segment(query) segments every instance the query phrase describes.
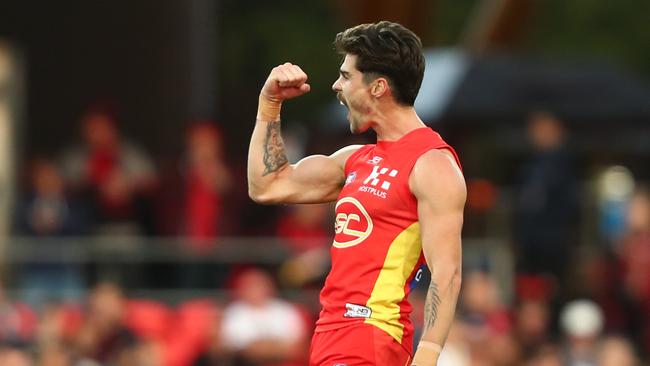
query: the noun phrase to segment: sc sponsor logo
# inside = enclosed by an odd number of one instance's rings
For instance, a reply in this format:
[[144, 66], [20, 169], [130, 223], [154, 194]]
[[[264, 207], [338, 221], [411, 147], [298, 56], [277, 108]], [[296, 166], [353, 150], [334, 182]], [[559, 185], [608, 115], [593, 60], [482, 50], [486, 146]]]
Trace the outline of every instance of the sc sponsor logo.
[[373, 224], [371, 218], [361, 203], [357, 200], [351, 197], [345, 197], [337, 202], [335, 210], [337, 212], [335, 222], [335, 236], [333, 246], [339, 248], [346, 248], [354, 246], [364, 241], [371, 233], [373, 229]]

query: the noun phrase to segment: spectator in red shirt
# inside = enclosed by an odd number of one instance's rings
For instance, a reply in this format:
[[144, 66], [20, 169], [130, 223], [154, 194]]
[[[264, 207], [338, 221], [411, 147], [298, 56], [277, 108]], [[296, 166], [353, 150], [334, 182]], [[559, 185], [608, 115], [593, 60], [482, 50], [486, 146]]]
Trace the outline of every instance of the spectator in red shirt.
[[331, 231], [329, 213], [331, 209], [328, 204], [308, 204], [304, 205], [295, 205], [287, 208], [285, 212], [279, 220], [276, 233], [279, 238], [283, 239], [293, 252], [298, 253], [313, 249], [328, 247], [331, 241], [332, 229]]
[[63, 165], [66, 182], [77, 193], [88, 199], [93, 205], [97, 232], [111, 234], [152, 234], [150, 205], [152, 192], [155, 186], [156, 175], [153, 163], [147, 154], [133, 143], [125, 141], [119, 134], [114, 110], [105, 106], [96, 105], [88, 109], [82, 118], [82, 133], [83, 143], [65, 152], [63, 159]]
[[232, 179], [231, 174], [224, 160], [222, 135], [219, 129], [212, 122], [202, 121], [194, 124], [188, 129], [186, 140], [186, 149], [182, 163], [175, 163], [165, 174], [161, 191], [159, 218], [159, 225], [161, 232], [165, 235], [177, 235], [190, 239], [191, 248], [198, 252], [203, 252], [211, 248], [214, 243], [214, 239], [220, 235], [223, 216], [223, 205], [224, 197], [230, 188]]
[[301, 287], [317, 283], [319, 288], [323, 278], [329, 270], [330, 262], [329, 251], [332, 238], [331, 221], [329, 215], [332, 208], [327, 204], [304, 204], [287, 207], [278, 222], [275, 235], [284, 242], [293, 254], [283, 265], [280, 271], [280, 279], [284, 286]]
[[188, 132], [187, 141], [185, 180], [184, 221], [183, 234], [189, 238], [195, 239], [196, 246], [204, 246], [202, 239], [214, 239], [219, 234], [223, 208], [223, 196], [231, 185], [231, 175], [224, 161], [222, 146], [222, 135], [215, 125], [208, 122], [201, 122], [192, 126]]

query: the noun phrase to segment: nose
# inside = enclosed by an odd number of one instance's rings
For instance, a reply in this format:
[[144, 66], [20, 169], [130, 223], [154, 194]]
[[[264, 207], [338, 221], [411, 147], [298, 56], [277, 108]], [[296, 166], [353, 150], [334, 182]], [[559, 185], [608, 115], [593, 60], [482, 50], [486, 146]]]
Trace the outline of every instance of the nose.
[[333, 83], [332, 88], [332, 90], [337, 93], [341, 91], [340, 84], [340, 78], [339, 78]]

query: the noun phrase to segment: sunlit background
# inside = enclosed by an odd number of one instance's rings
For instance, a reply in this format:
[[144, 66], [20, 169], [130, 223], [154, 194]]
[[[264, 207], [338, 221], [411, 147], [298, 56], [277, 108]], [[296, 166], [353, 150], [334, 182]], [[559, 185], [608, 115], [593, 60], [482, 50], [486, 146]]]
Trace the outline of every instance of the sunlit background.
[[[332, 45], [336, 33], [356, 24], [386, 19], [400, 22], [420, 35], [428, 67], [416, 107], [421, 117], [459, 151], [469, 189], [464, 230], [464, 281], [456, 319], [439, 365], [538, 366], [568, 365], [621, 366], [645, 365], [650, 359], [650, 36], [648, 0], [595, 1], [591, 0], [358, 0], [316, 1], [208, 0], [44, 2], [7, 0], [0, 3], [0, 366], [109, 366], [306, 365], [310, 336], [319, 310], [318, 292], [329, 269], [328, 251], [333, 234], [333, 205], [258, 206], [247, 197], [246, 153], [255, 118], [258, 92], [271, 68], [286, 61], [300, 65], [309, 75], [312, 92], [283, 106], [283, 132], [290, 161], [312, 153], [329, 154], [350, 143], [373, 143], [374, 135], [351, 136], [344, 112], [331, 90], [341, 62]], [[420, 332], [425, 285], [411, 294], [416, 330]]]

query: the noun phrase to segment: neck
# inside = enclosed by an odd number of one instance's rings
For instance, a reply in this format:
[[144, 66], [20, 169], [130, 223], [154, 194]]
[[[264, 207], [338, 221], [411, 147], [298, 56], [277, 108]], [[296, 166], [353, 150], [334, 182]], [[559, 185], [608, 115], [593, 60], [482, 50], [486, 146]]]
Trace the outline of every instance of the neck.
[[409, 106], [403, 106], [393, 103], [386, 105], [382, 108], [377, 108], [371, 122], [371, 126], [377, 134], [377, 141], [394, 141], [399, 139], [406, 134], [417, 128], [425, 127], [425, 125], [419, 117], [413, 107]]

